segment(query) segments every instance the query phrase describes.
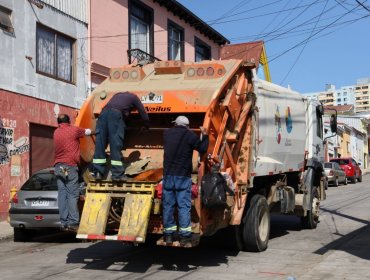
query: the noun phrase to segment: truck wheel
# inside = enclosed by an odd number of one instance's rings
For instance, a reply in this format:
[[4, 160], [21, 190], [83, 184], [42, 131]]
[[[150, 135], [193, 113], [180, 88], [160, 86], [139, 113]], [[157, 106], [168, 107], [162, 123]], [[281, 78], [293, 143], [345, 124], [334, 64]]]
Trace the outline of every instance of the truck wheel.
[[345, 175], [344, 185], [347, 185], [348, 184], [348, 180], [346, 176]]
[[31, 240], [33, 236], [33, 232], [32, 231], [20, 228], [14, 228], [14, 234], [13, 238], [14, 242], [24, 242], [29, 241]]
[[243, 227], [242, 237], [244, 245], [245, 251], [260, 252], [266, 250], [268, 244], [270, 231], [270, 214], [268, 205], [267, 201], [265, 197], [261, 195], [254, 195], [251, 199], [249, 206], [245, 214], [243, 221], [244, 226]]
[[317, 187], [313, 186], [311, 190], [311, 196], [310, 200], [312, 209], [307, 211], [307, 215], [303, 217], [301, 217], [301, 220], [303, 228], [308, 229], [312, 229], [316, 228], [319, 220], [319, 205], [318, 192]]

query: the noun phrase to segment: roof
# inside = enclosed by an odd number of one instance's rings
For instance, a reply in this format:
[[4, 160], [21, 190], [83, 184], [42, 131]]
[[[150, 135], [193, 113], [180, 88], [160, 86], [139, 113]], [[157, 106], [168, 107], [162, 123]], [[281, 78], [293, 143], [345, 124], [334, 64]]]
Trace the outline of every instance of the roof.
[[264, 44], [263, 41], [256, 41], [254, 42], [250, 42], [237, 44], [227, 45], [222, 47], [220, 55], [221, 59], [241, 59], [244, 61], [252, 62], [256, 64], [256, 67], [258, 67], [261, 55], [263, 51]]
[[229, 44], [230, 41], [210, 26], [189, 10], [186, 7], [174, 0], [153, 0], [153, 2], [157, 2], [161, 6], [165, 7], [169, 11], [180, 18], [210, 39], [219, 45]]
[[330, 106], [324, 106], [324, 109], [333, 109], [337, 110], [338, 114], [339, 113], [354, 112], [354, 105], [342, 105], [332, 106], [328, 105]]
[[263, 41], [256, 41], [254, 42], [250, 42], [237, 44], [227, 45], [223, 46], [220, 51], [220, 58], [225, 60], [228, 59], [240, 59], [248, 63], [253, 63], [258, 70], [259, 64], [263, 65], [264, 74], [265, 76], [265, 80], [271, 82], [271, 77], [268, 64], [268, 61]]

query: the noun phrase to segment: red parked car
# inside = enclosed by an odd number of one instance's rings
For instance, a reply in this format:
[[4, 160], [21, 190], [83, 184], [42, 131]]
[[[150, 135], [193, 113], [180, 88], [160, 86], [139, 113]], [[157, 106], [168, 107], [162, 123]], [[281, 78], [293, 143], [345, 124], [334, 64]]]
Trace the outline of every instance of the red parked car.
[[330, 160], [330, 162], [337, 162], [340, 166], [345, 172], [347, 177], [352, 183], [356, 183], [356, 179], [358, 182], [362, 182], [362, 173], [361, 169], [359, 165], [353, 158], [349, 157], [345, 158], [335, 158]]

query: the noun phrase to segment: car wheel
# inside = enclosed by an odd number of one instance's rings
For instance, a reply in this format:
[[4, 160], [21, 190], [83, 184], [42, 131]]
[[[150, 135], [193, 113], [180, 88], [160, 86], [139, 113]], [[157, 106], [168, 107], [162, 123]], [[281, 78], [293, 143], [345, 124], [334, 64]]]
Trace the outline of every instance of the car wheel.
[[348, 180], [346, 176], [345, 175], [344, 184], [345, 185], [349, 184], [348, 183]]
[[362, 182], [362, 174], [357, 178], [358, 182]]
[[33, 231], [20, 228], [14, 228], [14, 234], [13, 238], [14, 242], [23, 242], [30, 241], [32, 239], [33, 235]]
[[336, 177], [334, 182], [334, 186], [337, 187], [339, 186], [339, 182], [338, 177]]

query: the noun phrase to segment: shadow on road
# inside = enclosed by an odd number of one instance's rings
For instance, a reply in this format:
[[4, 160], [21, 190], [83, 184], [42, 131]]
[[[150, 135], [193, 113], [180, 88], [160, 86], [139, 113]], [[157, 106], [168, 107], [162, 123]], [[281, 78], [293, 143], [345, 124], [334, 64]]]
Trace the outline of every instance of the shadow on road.
[[[228, 263], [229, 257], [234, 257], [238, 255], [239, 251], [235, 249], [234, 237], [231, 229], [223, 229], [213, 236], [202, 238], [199, 247], [195, 248], [181, 248], [163, 247], [154, 245], [155, 241], [160, 236], [149, 238], [149, 244], [137, 246], [127, 245], [118, 242], [106, 241], [97, 242], [86, 248], [80, 248], [70, 251], [67, 257], [67, 263], [80, 263], [85, 264], [84, 269], [112, 270], [116, 270], [137, 273], [150, 273], [151, 269], [160, 270], [165, 270], [190, 272], [201, 267], [213, 267]], [[270, 238], [276, 238], [287, 234], [291, 231], [297, 231], [301, 230], [301, 226], [300, 219], [293, 216], [273, 216], [271, 220], [271, 234]]]
[[28, 232], [28, 236], [27, 240], [17, 241], [14, 242], [24, 242], [28, 243], [29, 242], [50, 243], [81, 243], [81, 240], [77, 239], [76, 238], [76, 234], [72, 232], [63, 232], [58, 229], [39, 229], [41, 230], [36, 230]]
[[271, 214], [271, 225], [270, 236], [270, 240], [276, 238], [287, 235], [291, 231], [301, 231], [302, 227], [300, 217], [294, 216], [281, 215], [279, 214], [273, 213], [275, 214]]
[[340, 250], [363, 259], [370, 260], [370, 222], [362, 219], [341, 213], [337, 211], [324, 208], [319, 209], [322, 211], [358, 222], [363, 223], [364, 226], [345, 235], [327, 244], [321, 248], [315, 251], [314, 253], [322, 255], [326, 253], [330, 250]]
[[239, 251], [227, 250], [203, 246], [188, 249], [184, 248], [180, 248], [164, 247], [152, 245], [147, 245], [135, 246], [114, 242], [103, 241], [95, 243], [87, 248], [81, 248], [70, 251], [67, 258], [67, 263], [81, 263], [85, 264], [84, 269], [123, 271], [135, 273], [150, 273], [150, 270], [156, 265], [154, 274], [160, 270], [165, 270], [190, 272], [200, 267], [218, 266], [221, 264], [228, 264], [228, 256], [236, 256]]

